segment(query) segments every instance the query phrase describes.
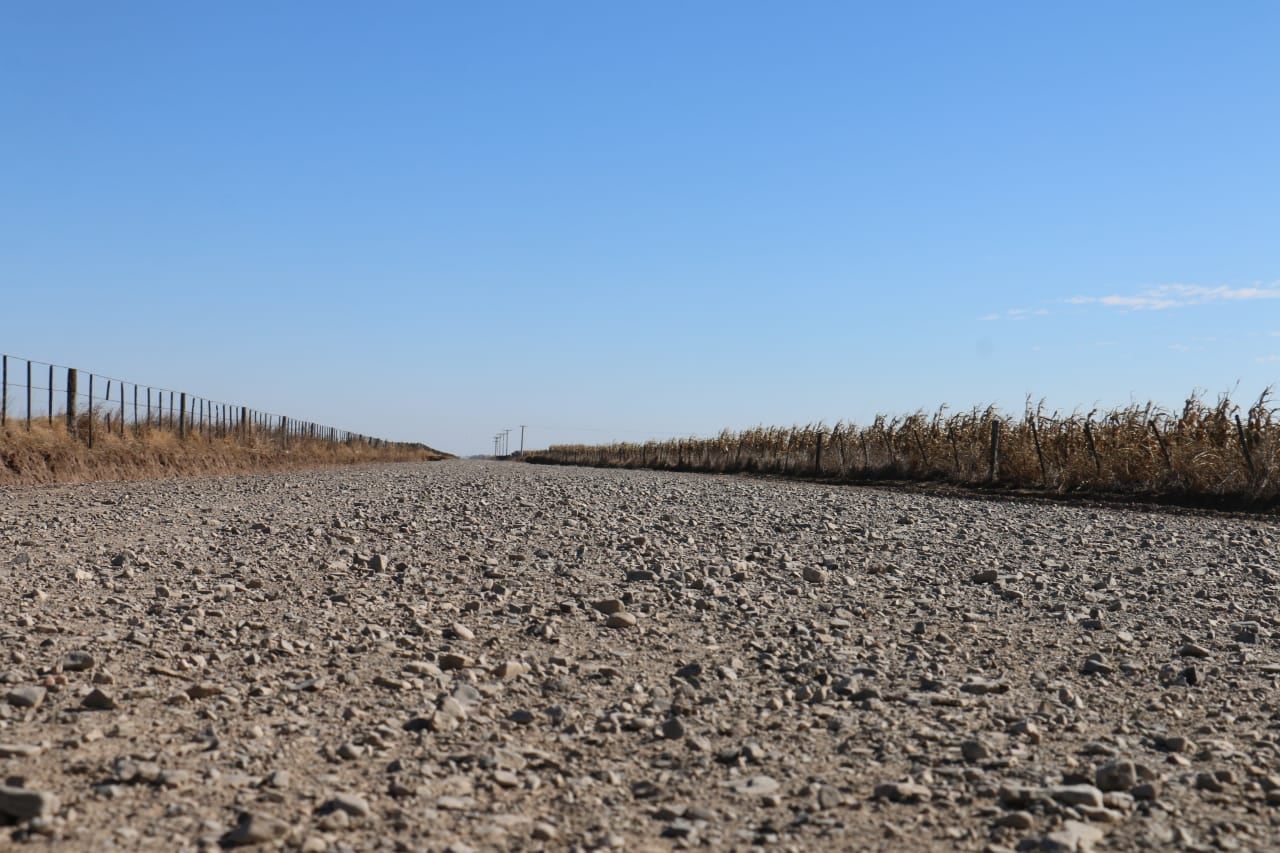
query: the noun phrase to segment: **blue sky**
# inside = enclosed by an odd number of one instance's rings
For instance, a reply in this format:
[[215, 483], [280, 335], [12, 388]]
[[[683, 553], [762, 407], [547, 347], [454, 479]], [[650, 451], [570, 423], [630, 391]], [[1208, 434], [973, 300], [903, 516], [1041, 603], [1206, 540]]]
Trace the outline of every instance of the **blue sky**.
[[1273, 3], [394, 3], [83, 3], [9, 4], [0, 21], [0, 350], [467, 454], [491, 450], [494, 431], [529, 423], [529, 446], [714, 433], [726, 427], [870, 419], [877, 413], [994, 403], [1019, 412], [1028, 393], [1066, 410], [1150, 400], [1176, 408], [1193, 388], [1251, 398], [1280, 377], [1280, 7]]

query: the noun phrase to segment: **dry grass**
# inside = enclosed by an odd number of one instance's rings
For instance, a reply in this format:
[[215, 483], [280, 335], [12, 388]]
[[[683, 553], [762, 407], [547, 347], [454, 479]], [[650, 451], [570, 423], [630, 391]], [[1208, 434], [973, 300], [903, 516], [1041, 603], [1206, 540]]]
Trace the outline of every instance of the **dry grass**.
[[[714, 438], [695, 438], [640, 444], [556, 446], [526, 456], [532, 462], [617, 467], [637, 467], [731, 473], [744, 471], [842, 480], [893, 479], [943, 481], [966, 485], [994, 484], [1062, 493], [1120, 493], [1161, 498], [1222, 500], [1239, 504], [1272, 505], [1280, 501], [1280, 428], [1268, 389], [1245, 411], [1224, 396], [1212, 405], [1193, 393], [1180, 412], [1168, 412], [1150, 404], [1103, 412], [1049, 414], [1029, 400], [1022, 418], [1003, 414], [992, 407], [948, 415], [945, 406], [930, 414], [923, 411], [897, 417], [878, 416], [870, 426], [813, 424], [788, 428], [759, 427], [738, 433], [726, 431]], [[992, 467], [992, 433], [999, 432], [998, 462]]]
[[118, 421], [113, 432], [108, 432], [106, 419], [94, 421], [93, 447], [87, 445], [88, 421], [82, 414], [77, 425], [77, 436], [70, 435], [64, 418], [34, 420], [29, 431], [24, 421], [10, 421], [0, 432], [0, 485], [8, 485], [240, 473], [362, 463], [439, 460], [448, 456], [423, 445], [360, 441], [334, 442], [294, 436], [283, 443], [277, 433], [260, 433], [244, 437], [237, 435], [190, 434], [181, 439], [173, 429], [129, 425], [121, 436]]

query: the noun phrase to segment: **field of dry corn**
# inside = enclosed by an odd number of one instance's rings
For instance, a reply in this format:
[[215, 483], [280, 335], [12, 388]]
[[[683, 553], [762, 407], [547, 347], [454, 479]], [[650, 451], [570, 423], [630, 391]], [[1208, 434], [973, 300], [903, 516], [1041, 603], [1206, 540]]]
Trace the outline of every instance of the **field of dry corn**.
[[1061, 493], [1123, 494], [1258, 507], [1274, 505], [1280, 496], [1280, 427], [1269, 389], [1245, 410], [1223, 396], [1212, 406], [1194, 394], [1179, 412], [1163, 411], [1150, 404], [1111, 411], [1066, 415], [1029, 404], [1023, 417], [1013, 417], [991, 408], [948, 414], [945, 409], [892, 418], [881, 416], [868, 426], [839, 423], [725, 432], [716, 437], [591, 446], [557, 446], [527, 455], [528, 462], [726, 473], [752, 472], [838, 480], [884, 479], [941, 481], [965, 485], [988, 484]]
[[285, 437], [274, 431], [244, 433], [234, 429], [187, 430], [184, 435], [170, 426], [129, 424], [125, 429], [103, 417], [80, 415], [73, 435], [63, 417], [27, 421], [13, 418], [0, 430], [0, 486], [11, 485], [238, 473], [378, 462], [431, 461], [447, 456], [424, 445], [351, 440], [336, 442], [300, 436]]

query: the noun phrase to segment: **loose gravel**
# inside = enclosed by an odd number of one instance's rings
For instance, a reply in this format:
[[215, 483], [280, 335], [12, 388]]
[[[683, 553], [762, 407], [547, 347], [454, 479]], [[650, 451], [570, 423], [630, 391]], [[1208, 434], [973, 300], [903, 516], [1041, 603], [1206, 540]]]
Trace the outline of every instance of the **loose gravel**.
[[309, 851], [747, 848], [871, 850], [1260, 850], [1280, 848], [1280, 636], [1276, 521], [1011, 502], [742, 478], [452, 461], [307, 473], [15, 489], [0, 492], [0, 822], [11, 839], [69, 850], [192, 850], [239, 846]]

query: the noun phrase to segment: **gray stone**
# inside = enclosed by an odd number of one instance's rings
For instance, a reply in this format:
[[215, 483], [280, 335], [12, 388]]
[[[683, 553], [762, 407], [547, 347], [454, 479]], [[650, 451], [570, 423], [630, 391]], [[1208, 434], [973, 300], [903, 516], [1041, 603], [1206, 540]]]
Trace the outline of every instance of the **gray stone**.
[[1104, 792], [1119, 791], [1127, 791], [1138, 783], [1136, 765], [1132, 761], [1120, 760], [1101, 765], [1095, 772], [1095, 779], [1097, 787]]
[[12, 819], [19, 820], [49, 817], [59, 809], [60, 803], [57, 796], [48, 792], [5, 785], [0, 787], [0, 814]]
[[366, 799], [356, 794], [343, 792], [335, 794], [321, 806], [321, 810], [325, 812], [341, 811], [353, 817], [366, 817], [371, 813], [371, 809]]
[[242, 815], [238, 825], [223, 835], [221, 841], [226, 846], [246, 846], [269, 842], [283, 837], [289, 832], [290, 826], [285, 822], [265, 814], [247, 812]]
[[1103, 807], [1104, 801], [1103, 792], [1093, 785], [1085, 784], [1052, 786], [1046, 791], [1052, 799], [1065, 804], [1075, 806]]
[[62, 658], [61, 665], [62, 670], [66, 672], [79, 672], [91, 669], [97, 663], [94, 657], [89, 651], [79, 650], [74, 650], [69, 652]]
[[1090, 853], [1094, 847], [1104, 836], [1103, 831], [1095, 826], [1077, 821], [1067, 819], [1060, 828], [1044, 836], [1039, 843], [1039, 850], [1043, 853]]
[[886, 799], [892, 802], [903, 803], [917, 803], [929, 800], [932, 796], [931, 789], [921, 784], [910, 782], [897, 782], [878, 785], [874, 788], [873, 796], [877, 799]]
[[637, 624], [637, 620], [634, 614], [626, 612], [621, 612], [610, 615], [606, 621], [607, 627], [615, 629], [623, 629], [633, 627]]
[[116, 701], [108, 694], [100, 688], [95, 688], [82, 699], [80, 704], [87, 709], [96, 710], [110, 710], [117, 707]]
[[7, 695], [7, 702], [14, 707], [25, 708], [37, 708], [42, 704], [47, 692], [45, 688], [36, 686], [23, 686], [11, 690]]

